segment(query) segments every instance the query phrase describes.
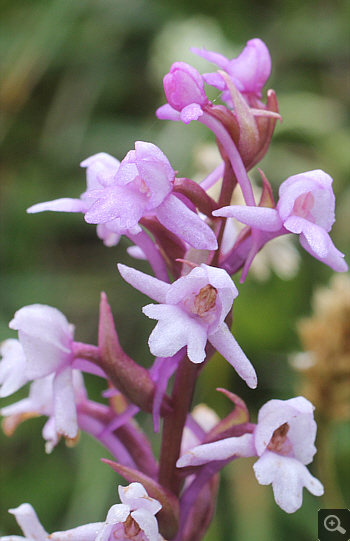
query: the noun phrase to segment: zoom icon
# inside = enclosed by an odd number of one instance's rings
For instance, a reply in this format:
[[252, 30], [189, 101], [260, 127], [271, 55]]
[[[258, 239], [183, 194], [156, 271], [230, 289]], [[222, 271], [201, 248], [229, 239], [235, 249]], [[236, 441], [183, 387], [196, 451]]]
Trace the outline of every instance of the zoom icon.
[[347, 509], [320, 509], [318, 513], [318, 541], [350, 541], [350, 511]]

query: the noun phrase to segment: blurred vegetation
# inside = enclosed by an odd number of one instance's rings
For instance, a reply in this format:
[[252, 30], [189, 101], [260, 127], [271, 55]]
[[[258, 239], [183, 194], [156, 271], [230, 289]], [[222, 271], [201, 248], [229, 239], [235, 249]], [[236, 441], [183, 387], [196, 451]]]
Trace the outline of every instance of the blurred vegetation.
[[[270, 47], [274, 70], [268, 84], [277, 91], [284, 124], [278, 125], [270, 151], [260, 165], [276, 190], [289, 175], [316, 168], [325, 169], [334, 179], [337, 207], [332, 237], [337, 247], [349, 256], [350, 155], [349, 102], [349, 2], [339, 0], [279, 2], [275, 0], [239, 2], [235, 0], [166, 0], [1, 0], [0, 9], [2, 84], [0, 92], [2, 163], [1, 201], [2, 297], [0, 316], [0, 339], [14, 336], [7, 326], [17, 308], [37, 302], [58, 307], [76, 327], [76, 340], [96, 343], [99, 294], [103, 289], [109, 297], [123, 345], [131, 356], [149, 367], [153, 359], [144, 345], [153, 323], [141, 315], [144, 297], [123, 284], [115, 269], [118, 261], [131, 264], [124, 239], [118, 247], [106, 249], [96, 236], [95, 227], [85, 224], [81, 215], [50, 213], [27, 216], [25, 209], [35, 203], [62, 197], [77, 197], [85, 190], [85, 175], [78, 162], [102, 150], [122, 159], [137, 139], [150, 141], [160, 146], [180, 175], [190, 176], [196, 172], [194, 155], [199, 146], [212, 139], [203, 125], [157, 121], [153, 111], [164, 102], [162, 78], [176, 59], [189, 62], [202, 71], [211, 71], [205, 62], [188, 51], [190, 46], [204, 47], [234, 57], [249, 39], [259, 36]], [[11, 439], [0, 436], [0, 534], [20, 533], [7, 509], [28, 500], [34, 507], [48, 532], [104, 519], [107, 508], [118, 500], [116, 486], [121, 480], [98, 459], [108, 454], [84, 434], [78, 447], [68, 450], [62, 442], [50, 456], [45, 455], [41, 431], [43, 419], [25, 422]], [[235, 302], [234, 334], [256, 367], [260, 381], [257, 391], [248, 390], [227, 364], [219, 358], [203, 372], [195, 400], [208, 402], [221, 416], [228, 412], [229, 402], [214, 389], [221, 385], [246, 398], [254, 419], [259, 407], [269, 398], [289, 398], [297, 393], [297, 377], [288, 363], [288, 354], [300, 348], [295, 331], [296, 320], [310, 312], [310, 297], [316, 285], [329, 281], [332, 271], [304, 252], [297, 277], [287, 282], [274, 275], [264, 283], [248, 278]], [[274, 505], [271, 487], [261, 487], [255, 480], [249, 459], [230, 466], [224, 472], [217, 514], [206, 540], [275, 541], [286, 538], [310, 541], [316, 538], [318, 499], [304, 492], [304, 505], [294, 516], [287, 515]], [[343, 423], [335, 423], [332, 429], [335, 464], [343, 500], [349, 508], [349, 432]], [[102, 389], [101, 383], [88, 378], [88, 388], [96, 398]], [[25, 390], [3, 401], [4, 405], [25, 396]], [[317, 475], [317, 459], [311, 470]]]

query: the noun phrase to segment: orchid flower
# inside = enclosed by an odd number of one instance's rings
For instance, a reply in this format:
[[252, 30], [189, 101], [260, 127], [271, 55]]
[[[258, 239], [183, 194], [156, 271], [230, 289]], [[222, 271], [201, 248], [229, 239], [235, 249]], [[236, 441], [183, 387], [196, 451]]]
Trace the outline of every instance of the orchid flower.
[[53, 408], [57, 432], [69, 438], [75, 438], [78, 431], [76, 407], [72, 376], [73, 348], [73, 337], [74, 327], [69, 324], [65, 316], [58, 309], [45, 305], [36, 304], [24, 307], [17, 311], [14, 318], [9, 324], [10, 328], [18, 331], [19, 341], [6, 343], [2, 350], [4, 357], [0, 364], [0, 373], [2, 379], [1, 396], [8, 396], [17, 390], [27, 382], [37, 380], [52, 375]]
[[279, 189], [279, 200], [275, 208], [242, 206], [236, 205], [224, 207], [212, 213], [216, 216], [233, 217], [245, 224], [265, 232], [275, 232], [275, 237], [289, 232], [299, 234], [300, 244], [312, 255], [338, 272], [345, 272], [348, 267], [343, 258], [344, 256], [334, 245], [328, 233], [331, 229], [335, 219], [334, 211], [335, 207], [335, 198], [332, 188], [332, 178], [322, 170], [316, 170], [292, 176], [282, 183]]
[[195, 268], [188, 274], [178, 279], [171, 285], [127, 266], [119, 264], [118, 268], [124, 279], [134, 287], [160, 303], [159, 305], [150, 304], [143, 308], [143, 312], [152, 319], [157, 319], [158, 323], [149, 338], [149, 346], [152, 354], [159, 357], [171, 357], [186, 345], [188, 358], [194, 363], [202, 363], [206, 358], [205, 347], [208, 340], [230, 363], [251, 388], [255, 388], [257, 384], [256, 372], [231, 333], [224, 320], [231, 309], [234, 298], [238, 295], [238, 291], [230, 277], [223, 269], [211, 267], [204, 264]]
[[276, 502], [286, 513], [292, 513], [299, 509], [302, 503], [302, 493], [304, 485], [313, 495], [319, 496], [323, 495], [323, 485], [310, 474], [306, 466], [311, 463], [316, 450], [314, 443], [317, 429], [313, 414], [314, 406], [302, 396], [285, 401], [279, 400], [270, 400], [259, 410], [258, 421], [253, 433], [247, 433], [241, 436], [227, 438], [195, 447], [189, 451], [178, 460], [177, 467], [204, 464], [208, 462], [232, 458], [258, 456], [259, 458], [254, 465], [255, 474], [259, 483], [265, 485], [272, 484]]
[[[191, 48], [192, 52], [216, 64], [219, 68], [227, 73], [238, 90], [246, 97], [254, 96], [259, 99], [261, 96], [262, 89], [270, 75], [271, 71], [271, 58], [267, 47], [261, 39], [256, 38], [248, 41], [246, 46], [238, 57], [230, 60], [218, 53], [208, 51], [205, 49]], [[224, 93], [222, 99], [227, 103], [229, 107], [233, 107], [232, 98], [225, 82], [221, 75], [217, 73], [207, 73], [202, 76], [206, 83], [217, 88]]]
[[153, 144], [139, 141], [135, 143], [135, 150], [128, 152], [115, 175], [101, 180], [103, 185], [102, 189], [90, 190], [84, 195], [88, 198], [92, 198], [93, 203], [85, 215], [85, 219], [88, 223], [105, 224], [108, 229], [120, 235], [127, 233], [135, 235], [142, 231], [139, 222], [144, 215], [156, 216], [165, 227], [195, 248], [212, 250], [217, 248], [216, 237], [207, 224], [194, 212], [187, 207], [177, 196], [172, 193], [175, 173], [165, 155]]
[[[102, 189], [105, 183], [116, 174], [120, 164], [119, 160], [105, 153], [99, 153], [92, 156], [81, 163], [81, 166], [87, 168], [87, 191], [93, 190]], [[73, 212], [81, 212], [85, 214], [89, 209], [94, 201], [91, 197], [86, 197], [85, 192], [78, 199], [68, 198], [63, 198], [34, 205], [27, 209], [27, 213], [36, 213], [46, 211]], [[97, 225], [97, 235], [104, 243], [108, 247], [118, 244], [120, 235], [108, 229], [106, 224], [102, 223]]]
[[[122, 503], [114, 505], [109, 510], [105, 521], [83, 525], [69, 530], [48, 534], [42, 526], [32, 506], [26, 502], [15, 509], [10, 509], [9, 512], [14, 515], [25, 537], [16, 536], [17, 540], [34, 541], [108, 541], [109, 539], [124, 540], [132, 539], [136, 541], [159, 541], [163, 539], [158, 530], [158, 524], [155, 515], [162, 507], [158, 501], [150, 497], [142, 485], [135, 482], [126, 487], [119, 486], [118, 491]], [[14, 536], [0, 537], [0, 541], [10, 541]]]
[[204, 83], [202, 77], [196, 69], [184, 62], [175, 62], [171, 67], [170, 71], [163, 79], [164, 90], [168, 103], [157, 109], [156, 114], [159, 119], [180, 120], [186, 124], [193, 120], [196, 120], [203, 115], [203, 109], [209, 102], [204, 90]]

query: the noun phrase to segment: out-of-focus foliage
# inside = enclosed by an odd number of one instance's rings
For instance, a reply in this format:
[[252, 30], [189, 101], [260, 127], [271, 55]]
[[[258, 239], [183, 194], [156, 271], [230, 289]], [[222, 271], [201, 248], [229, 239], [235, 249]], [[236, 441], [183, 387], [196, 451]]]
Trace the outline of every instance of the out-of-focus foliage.
[[[334, 179], [337, 221], [331, 235], [337, 247], [349, 255], [350, 156], [349, 89], [346, 76], [349, 60], [349, 3], [339, 0], [281, 2], [185, 0], [1, 0], [0, 50], [2, 83], [0, 91], [2, 162], [1, 200], [2, 298], [0, 321], [1, 340], [13, 335], [7, 326], [17, 308], [38, 302], [58, 307], [76, 327], [77, 340], [96, 343], [99, 291], [107, 291], [123, 346], [137, 361], [149, 366], [153, 359], [144, 345], [153, 323], [140, 314], [144, 297], [125, 286], [115, 270], [117, 261], [133, 264], [125, 252], [126, 242], [107, 250], [96, 237], [95, 227], [84, 223], [81, 215], [45, 213], [29, 217], [24, 210], [35, 203], [60, 197], [78, 197], [85, 188], [85, 175], [78, 162], [102, 150], [122, 159], [137, 139], [159, 144], [181, 176], [196, 174], [195, 156], [202, 144], [212, 139], [203, 126], [157, 121], [153, 111], [164, 102], [161, 79], [175, 60], [187, 61], [203, 72], [213, 68], [189, 52], [189, 46], [205, 47], [232, 57], [239, 53], [247, 40], [259, 36], [270, 47], [274, 70], [268, 84], [276, 90], [284, 123], [278, 126], [269, 152], [260, 165], [276, 190], [289, 175], [316, 168], [325, 169]], [[48, 532], [104, 518], [108, 506], [117, 501], [117, 476], [98, 460], [107, 454], [85, 435], [74, 450], [60, 444], [51, 457], [46, 455], [40, 433], [43, 422], [39, 419], [24, 423], [10, 440], [0, 435], [1, 464], [0, 534], [19, 532], [7, 510], [25, 501], [32, 503]], [[251, 391], [237, 380], [227, 364], [218, 359], [204, 370], [195, 400], [206, 401], [223, 416], [228, 410], [227, 400], [214, 391], [217, 386], [227, 387], [247, 400], [253, 414], [269, 398], [290, 398], [297, 390], [297, 379], [287, 361], [288, 353], [299, 348], [295, 331], [296, 320], [310, 311], [310, 296], [315, 286], [330, 279], [332, 271], [304, 253], [299, 274], [288, 283], [275, 276], [263, 284], [249, 277], [235, 302], [234, 321], [235, 336], [258, 370], [259, 384], [257, 391]], [[300, 539], [306, 541], [316, 538], [318, 500], [306, 493], [302, 509], [290, 517], [274, 505], [271, 487], [258, 486], [248, 459], [225, 469], [216, 517], [205, 541]], [[335, 471], [342, 480], [338, 488], [342, 502], [349, 504], [346, 482], [350, 443], [348, 431], [340, 424], [331, 428]], [[88, 378], [88, 387], [96, 398], [101, 390], [100, 383]], [[210, 89], [211, 100], [219, 97]]]

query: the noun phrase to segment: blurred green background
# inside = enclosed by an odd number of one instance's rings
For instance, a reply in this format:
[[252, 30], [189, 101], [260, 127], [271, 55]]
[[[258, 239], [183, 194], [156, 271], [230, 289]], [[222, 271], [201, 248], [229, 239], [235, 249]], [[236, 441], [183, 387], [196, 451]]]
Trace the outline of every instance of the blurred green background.
[[[156, 120], [154, 110], [165, 102], [161, 80], [175, 60], [187, 61], [202, 71], [212, 71], [212, 66], [189, 52], [189, 46], [204, 47], [234, 58], [250, 38], [259, 37], [269, 46], [274, 68], [267, 87], [276, 89], [283, 121], [277, 128], [269, 152], [260, 165], [276, 190], [289, 175], [316, 168], [325, 169], [334, 179], [337, 207], [332, 237], [337, 247], [349, 256], [350, 155], [349, 104], [349, 2], [338, 0], [281, 2], [277, 1], [141, 0], [4, 0], [0, 1], [2, 83], [0, 92], [2, 161], [1, 204], [2, 248], [0, 334], [1, 340], [14, 335], [7, 326], [17, 308], [37, 302], [58, 307], [76, 327], [76, 340], [96, 343], [99, 295], [101, 290], [107, 291], [123, 346], [137, 361], [149, 367], [153, 360], [145, 345], [154, 323], [140, 314], [146, 298], [123, 283], [116, 271], [116, 262], [134, 263], [126, 253], [127, 241], [108, 249], [96, 238], [95, 227], [86, 224], [81, 215], [53, 213], [27, 215], [25, 209], [35, 203], [62, 197], [77, 197], [85, 190], [85, 173], [78, 164], [90, 155], [104, 150], [121, 160], [137, 139], [153, 142], [163, 150], [181, 177], [198, 173], [196, 158], [203, 145], [214, 140], [204, 126], [197, 123], [183, 124]], [[118, 501], [117, 484], [123, 481], [98, 459], [109, 455], [97, 443], [83, 435], [77, 448], [67, 449], [62, 441], [50, 456], [45, 454], [41, 433], [43, 418], [25, 422], [10, 439], [0, 434], [0, 534], [21, 533], [7, 509], [28, 501], [34, 506], [46, 530], [50, 532], [104, 519], [109, 506]], [[288, 355], [300, 348], [295, 328], [297, 319], [310, 313], [310, 299], [315, 286], [328, 282], [334, 272], [299, 249], [302, 259], [298, 274], [287, 282], [272, 273], [268, 280], [247, 279], [234, 306], [234, 330], [236, 338], [257, 369], [260, 381], [257, 391], [248, 390], [224, 361], [218, 359], [203, 371], [195, 401], [205, 401], [222, 416], [230, 410], [229, 402], [214, 389], [222, 385], [246, 399], [254, 417], [259, 408], [268, 398], [290, 398], [298, 392], [298, 378], [288, 363]], [[217, 514], [205, 541], [275, 541], [287, 539], [316, 540], [318, 508], [327, 505], [304, 491], [304, 505], [296, 514], [289, 516], [274, 505], [271, 487], [259, 486], [254, 477], [250, 459], [226, 467], [219, 495]], [[349, 507], [349, 433], [345, 423], [337, 422], [331, 427], [335, 474], [341, 501]], [[87, 384], [92, 397], [98, 399], [104, 383], [87, 377]], [[27, 389], [2, 402], [6, 405], [26, 395]], [[147, 265], [139, 263], [139, 268], [148, 272]], [[317, 461], [310, 469], [317, 475]], [[340, 501], [327, 501], [328, 508]]]

